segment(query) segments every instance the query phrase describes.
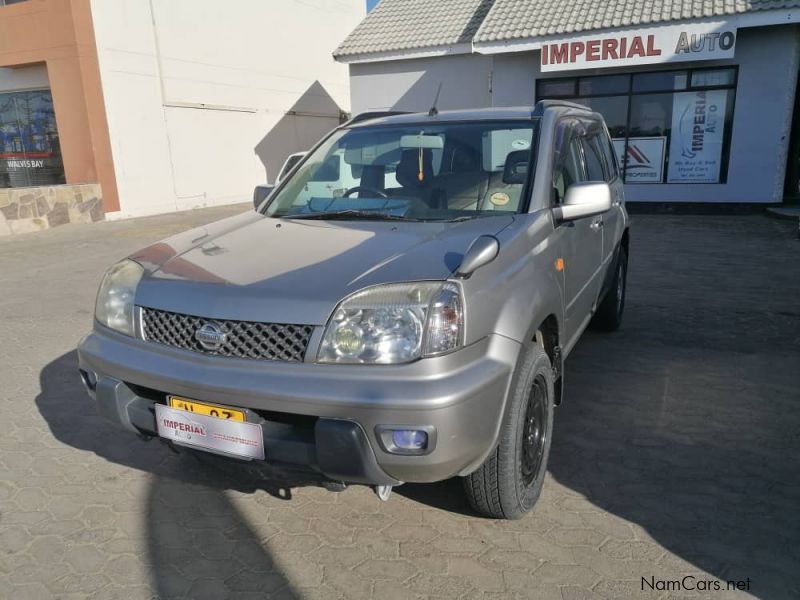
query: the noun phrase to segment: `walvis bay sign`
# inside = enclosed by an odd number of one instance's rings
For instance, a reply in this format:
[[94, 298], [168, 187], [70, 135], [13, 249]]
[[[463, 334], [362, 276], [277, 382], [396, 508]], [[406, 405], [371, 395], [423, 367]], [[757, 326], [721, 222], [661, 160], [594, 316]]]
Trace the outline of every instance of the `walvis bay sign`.
[[736, 28], [720, 22], [669, 26], [617, 33], [608, 33], [579, 36], [572, 38], [547, 41], [541, 46], [541, 72], [547, 72], [615, 67], [719, 59], [729, 59], [734, 57], [737, 32]]

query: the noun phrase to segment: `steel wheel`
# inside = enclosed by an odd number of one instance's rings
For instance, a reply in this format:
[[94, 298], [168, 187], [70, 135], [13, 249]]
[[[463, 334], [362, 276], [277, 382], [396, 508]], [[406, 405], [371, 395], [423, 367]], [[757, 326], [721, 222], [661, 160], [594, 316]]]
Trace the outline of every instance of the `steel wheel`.
[[546, 443], [546, 408], [545, 404], [547, 399], [546, 384], [542, 377], [537, 377], [529, 395], [522, 440], [523, 444], [521, 465], [522, 475], [522, 481], [525, 487], [531, 487], [540, 469], [544, 454]]

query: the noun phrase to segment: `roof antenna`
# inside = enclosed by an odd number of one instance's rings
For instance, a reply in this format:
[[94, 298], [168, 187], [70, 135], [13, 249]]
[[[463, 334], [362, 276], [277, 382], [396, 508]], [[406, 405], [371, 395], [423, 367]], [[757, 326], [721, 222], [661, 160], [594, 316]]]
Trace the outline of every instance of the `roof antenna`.
[[433, 104], [427, 115], [430, 117], [436, 117], [439, 113], [437, 106], [442, 86], [442, 82], [440, 82]]

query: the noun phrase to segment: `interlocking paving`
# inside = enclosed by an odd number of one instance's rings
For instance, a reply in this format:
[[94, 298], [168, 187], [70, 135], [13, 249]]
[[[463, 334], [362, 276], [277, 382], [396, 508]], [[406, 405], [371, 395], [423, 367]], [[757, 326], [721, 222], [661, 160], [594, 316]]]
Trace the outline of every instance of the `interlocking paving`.
[[[278, 484], [229, 475], [154, 441], [145, 443], [98, 418], [77, 377], [75, 345], [91, 325], [94, 295], [105, 267], [146, 243], [245, 208], [231, 207], [127, 221], [72, 226], [0, 242], [0, 598], [214, 598], [425, 598], [583, 600], [603, 598], [800, 598], [800, 309], [800, 250], [793, 224], [757, 216], [634, 216], [627, 316], [622, 330], [614, 334], [587, 333], [568, 361], [566, 401], [557, 411], [549, 475], [535, 512], [518, 522], [492, 521], [473, 516], [461, 496], [459, 481], [399, 487], [388, 503], [380, 503], [367, 488], [355, 487], [338, 494], [313, 487], [283, 488]], [[751, 592], [642, 590], [642, 579], [678, 580], [687, 575], [710, 581], [751, 580]]]

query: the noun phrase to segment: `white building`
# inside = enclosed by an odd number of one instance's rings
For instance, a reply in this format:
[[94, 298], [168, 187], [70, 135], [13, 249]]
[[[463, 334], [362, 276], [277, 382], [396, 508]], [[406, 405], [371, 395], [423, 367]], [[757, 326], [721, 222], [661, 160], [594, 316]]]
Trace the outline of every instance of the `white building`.
[[331, 57], [338, 43], [365, 15], [365, 0], [125, 0], [20, 0], [0, 2], [0, 234], [27, 231], [74, 221], [137, 216], [250, 200], [254, 184], [272, 181], [288, 154], [306, 149], [338, 124], [350, 108], [348, 70]]
[[587, 105], [604, 115], [625, 172], [626, 196], [630, 201], [745, 204], [774, 204], [800, 196], [800, 97], [796, 94], [800, 56], [800, 1], [764, 0], [745, 2], [718, 0], [616, 0], [589, 2], [582, 0], [452, 0], [446, 3], [423, 0], [382, 0], [336, 51], [336, 59], [349, 65], [353, 112], [378, 110], [428, 111], [440, 85], [439, 109], [531, 105], [543, 98], [559, 98]]

